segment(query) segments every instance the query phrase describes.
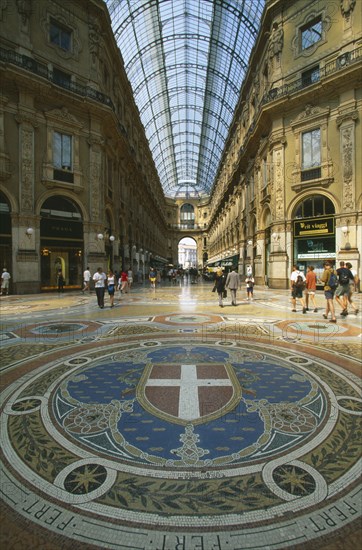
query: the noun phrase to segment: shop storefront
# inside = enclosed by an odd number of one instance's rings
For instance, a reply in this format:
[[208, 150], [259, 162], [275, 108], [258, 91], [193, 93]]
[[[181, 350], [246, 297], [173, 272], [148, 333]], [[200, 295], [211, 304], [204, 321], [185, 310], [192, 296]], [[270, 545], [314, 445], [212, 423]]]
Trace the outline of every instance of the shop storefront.
[[221, 259], [207, 264], [207, 268], [215, 268], [219, 267], [223, 268], [224, 272], [226, 273], [230, 271], [231, 271], [232, 267], [234, 267], [238, 268], [239, 260], [239, 254]]
[[81, 288], [83, 275], [83, 225], [80, 214], [76, 208], [70, 201], [59, 197], [57, 203], [53, 203], [55, 198], [50, 199], [44, 203], [41, 213], [42, 218], [40, 226], [41, 234], [41, 290], [49, 290], [57, 288], [57, 275], [60, 269], [65, 280], [65, 287], [72, 288]]
[[308, 265], [313, 265], [318, 278], [323, 273], [323, 265], [326, 260], [331, 260], [334, 264], [336, 256], [335, 246], [335, 220], [333, 216], [325, 216], [327, 217], [310, 218], [295, 220], [293, 224], [294, 252], [294, 261], [300, 270], [306, 271]]

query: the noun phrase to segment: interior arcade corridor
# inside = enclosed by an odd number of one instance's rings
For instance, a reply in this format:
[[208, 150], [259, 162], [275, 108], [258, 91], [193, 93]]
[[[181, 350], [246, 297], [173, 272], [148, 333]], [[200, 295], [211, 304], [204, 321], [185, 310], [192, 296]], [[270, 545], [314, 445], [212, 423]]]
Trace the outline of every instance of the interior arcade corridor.
[[[87, 295], [76, 291], [1, 297], [1, 488], [2, 498], [1, 547], [7, 550], [42, 549], [186, 550], [293, 549], [355, 550], [360, 540], [361, 494], [360, 480], [361, 466], [361, 314], [339, 317], [336, 326], [322, 319], [325, 306], [323, 292], [317, 292], [318, 313], [291, 312], [289, 291], [256, 286], [254, 302], [247, 302], [244, 284], [237, 294], [237, 307], [231, 307], [228, 296], [221, 310], [210, 282], [174, 285], [164, 282], [153, 291], [146, 283], [135, 285], [130, 293], [116, 296], [115, 307], [110, 309], [107, 295], [104, 310], [98, 309], [94, 291]], [[361, 312], [361, 293], [354, 300]]]

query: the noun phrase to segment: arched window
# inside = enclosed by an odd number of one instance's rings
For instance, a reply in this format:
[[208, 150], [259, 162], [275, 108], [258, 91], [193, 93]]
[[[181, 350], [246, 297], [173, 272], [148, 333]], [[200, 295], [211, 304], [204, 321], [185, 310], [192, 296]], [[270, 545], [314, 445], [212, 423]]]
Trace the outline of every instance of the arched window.
[[180, 210], [180, 221], [181, 225], [186, 225], [187, 228], [191, 228], [194, 227], [194, 218], [195, 220], [194, 208], [191, 204], [187, 203], [183, 204]]
[[331, 215], [335, 213], [334, 205], [330, 199], [322, 195], [314, 195], [307, 198], [296, 207], [295, 218], [300, 218], [315, 217], [322, 216]]
[[47, 199], [42, 206], [41, 211], [41, 217], [48, 217], [66, 219], [81, 220], [82, 218], [80, 213], [78, 209], [75, 204], [71, 201], [64, 197], [58, 196], [54, 196]]

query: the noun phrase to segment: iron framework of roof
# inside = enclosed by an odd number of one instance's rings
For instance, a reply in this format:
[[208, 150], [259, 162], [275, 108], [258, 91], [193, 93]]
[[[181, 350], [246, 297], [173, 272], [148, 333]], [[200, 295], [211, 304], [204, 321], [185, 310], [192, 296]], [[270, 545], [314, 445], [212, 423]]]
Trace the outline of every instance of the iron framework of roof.
[[123, 58], [126, 72], [132, 87], [135, 99], [165, 195], [173, 197], [200, 197], [208, 195], [213, 185], [237, 102], [252, 48], [256, 39], [265, 0], [105, 0], [108, 8], [116, 41]]

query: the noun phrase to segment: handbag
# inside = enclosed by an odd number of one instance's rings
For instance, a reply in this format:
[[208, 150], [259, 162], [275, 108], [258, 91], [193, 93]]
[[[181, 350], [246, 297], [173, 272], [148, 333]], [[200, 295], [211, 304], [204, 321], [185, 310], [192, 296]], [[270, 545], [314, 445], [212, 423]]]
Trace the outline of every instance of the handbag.
[[223, 291], [223, 298], [226, 298], [227, 296], [227, 291], [225, 288]]

